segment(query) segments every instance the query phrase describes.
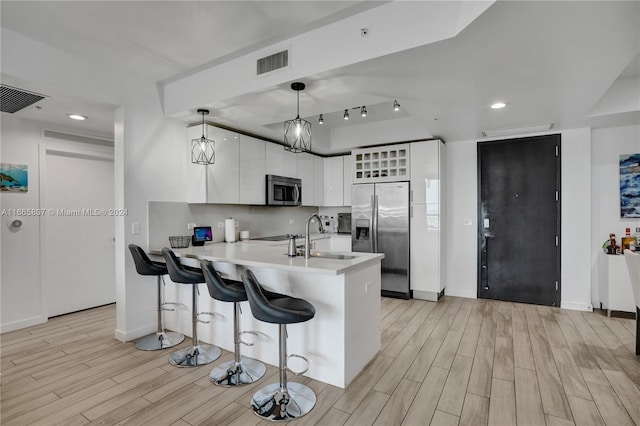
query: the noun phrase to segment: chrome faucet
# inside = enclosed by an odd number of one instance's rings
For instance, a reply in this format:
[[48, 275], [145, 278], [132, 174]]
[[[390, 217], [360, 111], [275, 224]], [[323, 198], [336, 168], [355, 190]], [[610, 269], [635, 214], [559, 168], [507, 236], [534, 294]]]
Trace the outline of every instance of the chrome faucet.
[[310, 222], [315, 219], [318, 224], [320, 233], [324, 233], [324, 230], [320, 216], [316, 212], [308, 218], [306, 225], [305, 232], [306, 230], [305, 237], [304, 255], [306, 259], [310, 258], [310, 243], [309, 230]]

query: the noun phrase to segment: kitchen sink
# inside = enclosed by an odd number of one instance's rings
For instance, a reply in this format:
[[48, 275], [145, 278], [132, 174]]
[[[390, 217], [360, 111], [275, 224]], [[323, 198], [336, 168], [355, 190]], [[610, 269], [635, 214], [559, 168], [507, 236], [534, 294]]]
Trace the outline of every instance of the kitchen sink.
[[[355, 256], [346, 254], [327, 252], [316, 251], [312, 251], [310, 254], [311, 257], [322, 258], [332, 259], [345, 260], [355, 259], [357, 257]], [[303, 255], [304, 257], [304, 252]]]

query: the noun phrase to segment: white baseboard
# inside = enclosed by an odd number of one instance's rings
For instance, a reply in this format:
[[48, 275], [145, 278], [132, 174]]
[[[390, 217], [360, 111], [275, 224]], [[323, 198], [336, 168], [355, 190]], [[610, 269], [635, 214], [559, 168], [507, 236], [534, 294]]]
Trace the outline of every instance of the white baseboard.
[[440, 293], [434, 292], [417, 290], [413, 290], [413, 298], [416, 299], [430, 301], [437, 302], [438, 300], [438, 294]]
[[115, 331], [115, 338], [120, 341], [127, 342], [135, 340], [139, 338], [153, 333], [157, 331], [157, 324], [152, 324], [135, 330], [128, 331], [124, 331], [117, 329]]
[[445, 290], [445, 295], [456, 297], [469, 298], [473, 299], [477, 299], [477, 290], [475, 290], [451, 289], [447, 287]]
[[582, 311], [593, 312], [593, 306], [590, 304], [584, 303], [572, 302], [562, 301], [561, 304], [561, 309], [575, 310]]
[[17, 321], [10, 323], [0, 325], [0, 333], [4, 333], [18, 330], [32, 326], [48, 322], [48, 318], [41, 316], [29, 318], [22, 320]]

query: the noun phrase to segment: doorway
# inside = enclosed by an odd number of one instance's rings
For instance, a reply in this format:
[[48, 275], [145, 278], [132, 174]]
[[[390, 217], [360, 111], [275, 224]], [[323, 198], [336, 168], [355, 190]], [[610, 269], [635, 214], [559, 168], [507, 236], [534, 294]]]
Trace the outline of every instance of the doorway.
[[560, 134], [497, 141], [479, 142], [477, 146], [478, 172], [478, 298], [484, 298], [560, 307]]
[[40, 156], [41, 166], [41, 206], [47, 213], [41, 217], [42, 286], [45, 297], [44, 314], [51, 317], [115, 302], [115, 245], [114, 241], [115, 221], [113, 208], [114, 198], [114, 173], [113, 152], [85, 148], [53, 149], [42, 147]]

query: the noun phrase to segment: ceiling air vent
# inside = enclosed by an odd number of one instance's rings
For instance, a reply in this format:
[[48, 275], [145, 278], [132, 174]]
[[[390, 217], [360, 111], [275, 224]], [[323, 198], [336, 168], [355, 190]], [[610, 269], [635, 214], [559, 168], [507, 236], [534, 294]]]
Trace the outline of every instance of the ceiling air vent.
[[14, 113], [23, 109], [45, 98], [47, 96], [5, 85], [0, 85], [0, 104], [2, 112]]
[[261, 58], [257, 60], [257, 75], [264, 74], [278, 69], [288, 67], [289, 63], [288, 62], [289, 50], [285, 50], [268, 56]]

